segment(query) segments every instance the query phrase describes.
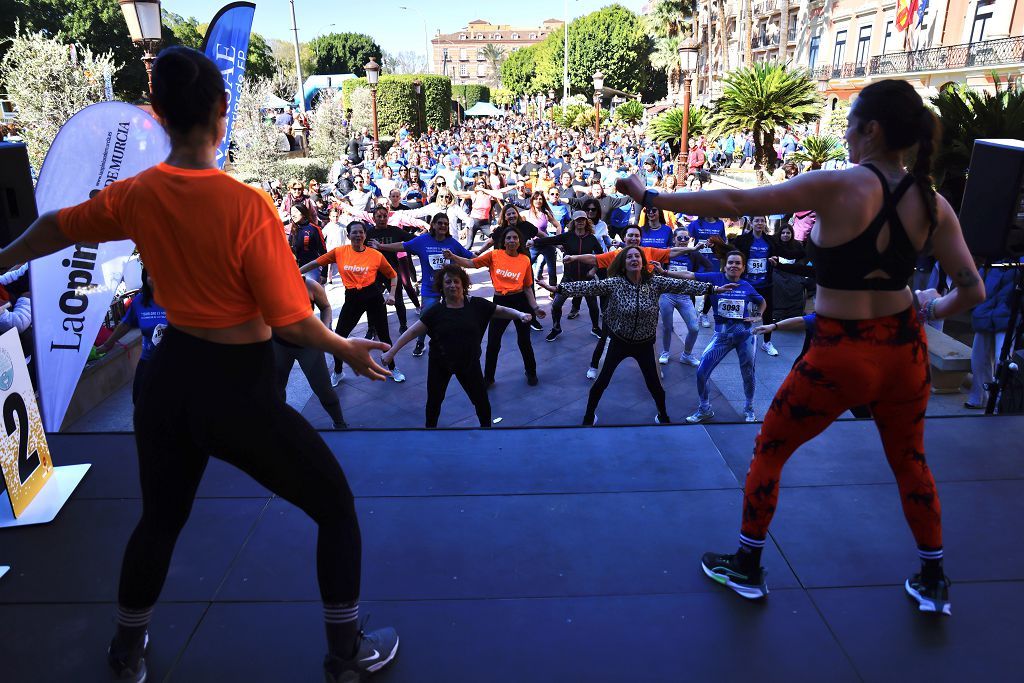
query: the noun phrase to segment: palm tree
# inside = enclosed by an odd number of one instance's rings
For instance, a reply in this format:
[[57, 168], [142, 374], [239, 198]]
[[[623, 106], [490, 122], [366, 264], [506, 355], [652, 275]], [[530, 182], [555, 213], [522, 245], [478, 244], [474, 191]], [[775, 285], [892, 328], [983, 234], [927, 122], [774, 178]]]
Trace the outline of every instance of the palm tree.
[[715, 108], [709, 118], [710, 135], [715, 138], [726, 132], [748, 129], [753, 133], [755, 167], [759, 184], [766, 183], [766, 174], [773, 171], [777, 162], [777, 155], [773, 147], [775, 128], [808, 123], [819, 117], [821, 101], [809, 71], [774, 62], [763, 62], [733, 70], [723, 78], [723, 95], [715, 103]]
[[744, 62], [744, 66], [749, 68], [752, 64], [753, 60], [752, 29], [752, 11], [751, 0], [744, 0], [745, 28]]
[[[678, 151], [680, 143], [683, 114], [683, 108], [675, 108], [664, 112], [651, 121], [647, 130], [653, 141], [660, 142], [668, 141], [674, 151]], [[690, 136], [700, 135], [706, 132], [707, 111], [703, 108], [691, 105], [688, 126], [688, 132]]]
[[1024, 88], [1018, 86], [1012, 89], [1001, 86], [997, 81], [996, 94], [982, 93], [964, 86], [957, 85], [946, 88], [930, 100], [936, 109], [942, 126], [942, 137], [933, 166], [936, 185], [939, 190], [955, 208], [961, 204], [975, 139], [984, 138], [1024, 139]]
[[681, 93], [680, 63], [678, 50], [679, 48], [680, 38], [676, 36], [656, 38], [654, 48], [649, 60], [653, 68], [666, 71], [670, 99], [673, 92]]
[[777, 59], [780, 62], [785, 62], [787, 53], [788, 41], [787, 35], [789, 30], [789, 0], [781, 0], [780, 39]]
[[842, 142], [838, 137], [828, 135], [808, 136], [802, 141], [803, 149], [797, 151], [788, 158], [797, 162], [810, 162], [810, 170], [819, 170], [827, 161], [840, 161], [845, 159], [847, 154]]
[[500, 87], [500, 76], [501, 66], [505, 56], [505, 48], [489, 42], [479, 51], [489, 65], [490, 79], [494, 87]]
[[670, 37], [680, 35], [683, 31], [688, 19], [694, 15], [697, 0], [659, 0], [652, 8], [646, 19], [649, 31], [657, 37]]

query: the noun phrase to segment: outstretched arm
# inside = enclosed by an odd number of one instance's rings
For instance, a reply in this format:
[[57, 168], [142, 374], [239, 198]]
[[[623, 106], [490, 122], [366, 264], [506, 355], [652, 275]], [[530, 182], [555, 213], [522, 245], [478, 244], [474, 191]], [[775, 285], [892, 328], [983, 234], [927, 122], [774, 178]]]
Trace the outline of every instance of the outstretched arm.
[[777, 322], [758, 326], [752, 329], [751, 333], [755, 335], [760, 335], [777, 330], [788, 331], [798, 331], [806, 329], [806, 323], [803, 317], [797, 316]]
[[472, 259], [466, 258], [455, 254], [446, 248], [443, 253], [446, 259], [450, 260], [451, 262], [464, 268], [476, 268], [481, 267], [474, 264]]
[[382, 362], [387, 365], [393, 362], [395, 357], [399, 351], [414, 339], [428, 332], [426, 325], [419, 321], [417, 321], [411, 325], [407, 329], [395, 342], [391, 349], [382, 355]]
[[7, 247], [0, 252], [0, 269], [5, 271], [16, 265], [57, 252], [73, 244], [60, 230], [56, 217], [56, 212], [47, 212], [37, 218], [28, 229]]
[[522, 312], [515, 309], [497, 305], [493, 317], [502, 319], [519, 320], [524, 323], [528, 323], [532, 321], [533, 317], [531, 314]]

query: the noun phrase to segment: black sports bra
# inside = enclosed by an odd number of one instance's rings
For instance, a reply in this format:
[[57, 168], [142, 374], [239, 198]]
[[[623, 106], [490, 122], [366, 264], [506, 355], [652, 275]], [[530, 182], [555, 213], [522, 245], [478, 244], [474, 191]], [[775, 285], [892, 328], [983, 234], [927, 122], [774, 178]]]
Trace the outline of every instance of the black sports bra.
[[[870, 169], [880, 180], [883, 191], [883, 205], [876, 217], [860, 235], [845, 243], [831, 247], [822, 247], [815, 244], [812, 238], [808, 240], [808, 253], [815, 267], [817, 283], [827, 288], [841, 290], [900, 291], [906, 287], [913, 273], [919, 252], [911, 242], [896, 210], [897, 204], [916, 180], [908, 173], [891, 193], [885, 178], [877, 168], [869, 164], [864, 164], [865, 168]], [[877, 241], [882, 228], [887, 222], [889, 226], [889, 243], [883, 251], [878, 252]], [[876, 271], [884, 272], [888, 277], [865, 277]]]

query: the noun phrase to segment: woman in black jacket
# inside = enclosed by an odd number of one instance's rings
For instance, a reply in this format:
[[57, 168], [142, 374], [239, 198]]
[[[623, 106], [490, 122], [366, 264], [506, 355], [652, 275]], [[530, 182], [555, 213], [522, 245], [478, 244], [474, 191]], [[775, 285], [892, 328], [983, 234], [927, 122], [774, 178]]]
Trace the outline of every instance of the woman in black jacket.
[[[594, 234], [593, 224], [585, 211], [575, 211], [572, 216], [572, 230], [552, 237], [539, 237], [528, 242], [528, 246], [538, 249], [551, 246], [559, 246], [566, 255], [595, 254], [604, 253], [602, 246]], [[549, 342], [553, 341], [562, 333], [560, 322], [564, 303], [568, 296], [560, 293], [554, 296], [551, 307], [552, 319], [552, 327], [545, 339]], [[563, 281], [577, 281], [589, 279], [590, 266], [577, 262], [564, 265]], [[600, 335], [599, 318], [599, 308], [596, 295], [585, 295], [594, 333]], [[573, 304], [570, 318], [577, 317], [572, 313], [578, 314], [580, 306], [579, 296], [573, 298]]]
[[[742, 234], [735, 239], [731, 245], [743, 254], [746, 267], [743, 277], [753, 286], [755, 290], [766, 302], [763, 318], [766, 325], [773, 323], [773, 277], [771, 260], [776, 254], [777, 248], [775, 240], [764, 232], [767, 227], [767, 219], [763, 216], [754, 216], [749, 219], [750, 231]], [[764, 335], [761, 347], [770, 356], [778, 356], [779, 352], [771, 342], [772, 332], [768, 331]]]

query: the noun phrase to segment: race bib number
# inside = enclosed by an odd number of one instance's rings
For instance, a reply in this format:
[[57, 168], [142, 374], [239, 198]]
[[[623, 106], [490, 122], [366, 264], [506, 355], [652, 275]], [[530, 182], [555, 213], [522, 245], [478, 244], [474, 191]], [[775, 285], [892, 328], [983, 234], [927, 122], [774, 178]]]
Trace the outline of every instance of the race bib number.
[[756, 258], [749, 260], [747, 269], [749, 274], [754, 275], [762, 275], [767, 273], [767, 258]]
[[720, 298], [717, 303], [717, 316], [724, 318], [741, 320], [744, 316], [744, 301], [733, 299]]
[[669, 272], [689, 272], [689, 269], [684, 265], [670, 264], [668, 268]]
[[430, 266], [433, 270], [437, 270], [442, 268], [448, 263], [446, 259], [443, 254], [429, 254], [428, 259]]

